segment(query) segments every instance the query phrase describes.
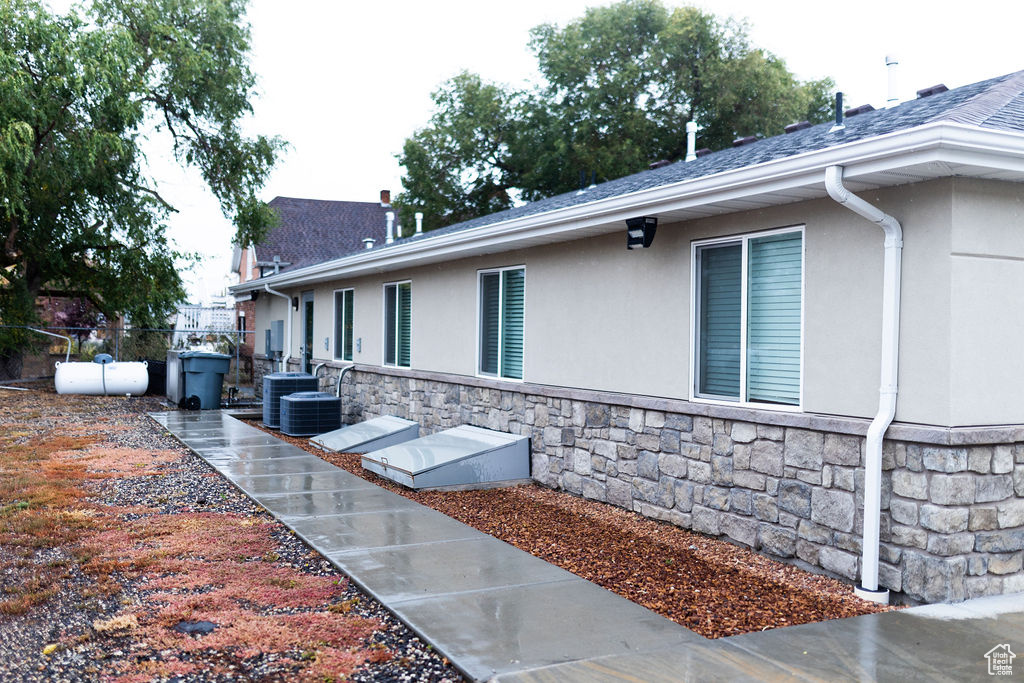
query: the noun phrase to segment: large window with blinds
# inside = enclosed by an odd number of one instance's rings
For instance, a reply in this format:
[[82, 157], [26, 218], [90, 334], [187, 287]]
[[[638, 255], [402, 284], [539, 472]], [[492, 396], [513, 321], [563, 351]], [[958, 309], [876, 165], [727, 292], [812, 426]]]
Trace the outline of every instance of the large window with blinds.
[[519, 266], [479, 272], [479, 357], [478, 372], [482, 375], [513, 379], [523, 379], [524, 324], [525, 268]]
[[403, 367], [411, 367], [411, 282], [406, 282], [385, 284], [384, 289], [384, 364]]
[[694, 398], [797, 407], [801, 404], [803, 255], [803, 229], [782, 230], [694, 244]]
[[335, 329], [334, 342], [334, 356], [336, 360], [353, 361], [353, 312], [354, 292], [353, 288], [334, 291], [334, 325]]

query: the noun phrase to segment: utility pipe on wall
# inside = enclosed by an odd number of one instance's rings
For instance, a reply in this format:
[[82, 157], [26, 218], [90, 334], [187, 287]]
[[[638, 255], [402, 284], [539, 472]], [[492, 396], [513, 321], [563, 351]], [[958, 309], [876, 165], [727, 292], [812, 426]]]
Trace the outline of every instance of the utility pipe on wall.
[[270, 288], [268, 284], [264, 284], [264, 290], [270, 294], [283, 298], [286, 302], [286, 329], [285, 350], [281, 362], [281, 371], [287, 371], [287, 362], [290, 358], [290, 353], [292, 337], [292, 312], [289, 310], [291, 305], [291, 299], [286, 295]]
[[897, 396], [902, 239], [902, 230], [898, 221], [864, 200], [852, 194], [843, 184], [843, 166], [831, 166], [826, 169], [825, 184], [829, 196], [838, 203], [881, 227], [884, 232], [884, 246], [881, 359], [879, 401], [878, 410], [868, 429], [865, 446], [865, 490], [861, 585], [854, 589], [859, 597], [884, 604], [888, 602], [888, 590], [878, 587], [879, 537], [883, 437], [895, 415]]

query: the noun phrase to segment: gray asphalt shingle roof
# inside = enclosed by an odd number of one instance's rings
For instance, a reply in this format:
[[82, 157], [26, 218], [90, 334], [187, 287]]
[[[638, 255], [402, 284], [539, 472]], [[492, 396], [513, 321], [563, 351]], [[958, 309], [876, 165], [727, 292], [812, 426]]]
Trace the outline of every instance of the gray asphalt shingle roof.
[[957, 122], [1003, 130], [1024, 131], [1024, 70], [903, 103], [896, 107], [863, 113], [846, 118], [844, 130], [830, 132], [834, 122], [822, 123], [794, 132], [715, 152], [687, 163], [679, 162], [606, 182], [580, 193], [573, 191], [427, 232], [422, 235], [396, 240], [394, 245], [461, 231], [671, 184], [750, 166], [939, 121]]
[[280, 224], [269, 232], [266, 238], [255, 246], [257, 261], [270, 262], [275, 255], [288, 265], [281, 270], [292, 270], [341, 257], [363, 249], [362, 238], [371, 237], [379, 244], [384, 243], [386, 221], [385, 213], [392, 209], [377, 202], [360, 202], [305, 199], [279, 196], [268, 203], [280, 215]]

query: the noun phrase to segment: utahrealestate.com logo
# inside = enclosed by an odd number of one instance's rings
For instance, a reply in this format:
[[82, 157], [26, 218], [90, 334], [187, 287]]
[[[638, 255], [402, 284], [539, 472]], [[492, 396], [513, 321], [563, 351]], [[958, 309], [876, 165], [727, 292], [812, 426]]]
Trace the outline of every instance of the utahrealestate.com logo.
[[994, 647], [984, 655], [988, 660], [988, 674], [994, 676], [1012, 676], [1012, 662], [1016, 655], [1012, 651], [1008, 643], [1006, 644], [1000, 644]]

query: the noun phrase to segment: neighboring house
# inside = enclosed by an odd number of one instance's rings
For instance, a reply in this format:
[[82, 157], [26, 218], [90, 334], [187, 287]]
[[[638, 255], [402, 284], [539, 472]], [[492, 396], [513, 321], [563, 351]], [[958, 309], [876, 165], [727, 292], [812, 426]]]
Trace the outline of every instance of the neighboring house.
[[171, 342], [171, 348], [184, 348], [189, 346], [191, 340], [202, 339], [217, 331], [231, 333], [235, 331], [235, 312], [224, 305], [205, 306], [186, 304], [178, 307], [175, 318], [174, 330]]
[[[242, 248], [235, 246], [232, 261], [232, 273], [241, 284], [270, 275], [293, 271], [367, 248], [367, 244], [384, 244], [390, 210], [390, 191], [383, 190], [379, 202], [330, 201], [276, 196], [269, 204], [279, 215], [279, 225], [271, 230], [260, 244]], [[237, 330], [243, 332], [242, 356], [251, 358], [256, 347], [263, 344], [263, 338], [255, 334], [256, 327], [254, 298], [251, 294], [236, 295]]]
[[[286, 366], [296, 370], [304, 321], [290, 304], [292, 296], [312, 301], [314, 356], [333, 375], [354, 362], [341, 386], [347, 421], [388, 413], [417, 420], [428, 432], [465, 423], [532, 436], [532, 476], [538, 482], [748, 546], [766, 554], [861, 583], [860, 593], [879, 600], [887, 588], [913, 601], [945, 601], [1024, 590], [1024, 353], [1024, 71], [956, 89], [929, 88], [916, 99], [882, 111], [852, 110], [842, 124], [792, 125], [788, 134], [753, 142], [330, 260], [276, 273], [231, 288], [240, 296], [269, 285], [287, 298], [261, 295], [255, 305], [259, 322], [286, 321]], [[644, 226], [658, 221], [651, 247], [626, 250], [627, 220], [642, 243]]]

